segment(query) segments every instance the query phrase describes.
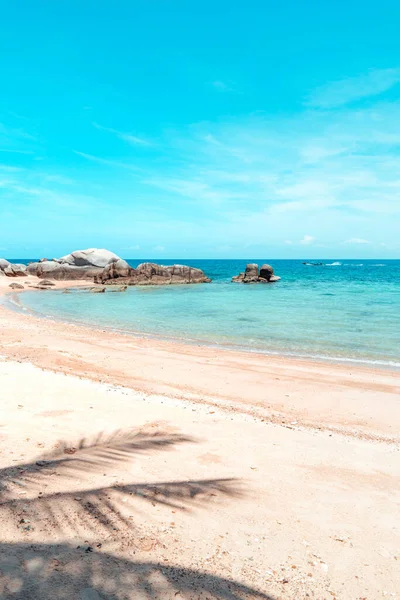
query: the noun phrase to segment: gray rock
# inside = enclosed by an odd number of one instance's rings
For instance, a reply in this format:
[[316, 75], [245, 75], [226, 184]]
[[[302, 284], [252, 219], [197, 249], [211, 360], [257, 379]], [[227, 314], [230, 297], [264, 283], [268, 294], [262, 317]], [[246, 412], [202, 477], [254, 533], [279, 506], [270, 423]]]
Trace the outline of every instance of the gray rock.
[[112, 292], [123, 292], [127, 290], [128, 286], [126, 285], [121, 285], [123, 286], [114, 287], [108, 291]]
[[115, 285], [123, 283], [126, 285], [159, 285], [184, 284], [205, 283], [210, 281], [203, 271], [186, 265], [175, 265], [165, 266], [154, 263], [143, 263], [132, 269], [125, 261], [119, 261], [109, 265], [95, 278], [95, 282], [110, 285]]
[[106, 289], [105, 287], [93, 287], [92, 289], [91, 287], [89, 291], [92, 293], [105, 293]]
[[259, 272], [257, 264], [248, 264], [244, 273], [240, 273], [239, 275], [232, 278], [232, 282], [237, 283], [271, 283], [280, 280], [280, 277], [274, 275], [274, 271], [273, 267], [267, 264], [262, 265]]
[[265, 279], [268, 281], [270, 280], [273, 275], [274, 277], [274, 271], [273, 267], [267, 264], [265, 264], [261, 266], [260, 271], [260, 278]]
[[126, 261], [122, 259], [118, 259], [111, 262], [96, 276], [95, 281], [102, 282], [104, 283], [105, 281], [118, 279], [122, 277], [128, 277], [132, 268], [129, 265]]
[[10, 288], [15, 289], [25, 289], [23, 285], [18, 283], [11, 283], [9, 286]]
[[5, 259], [0, 258], [0, 270], [4, 270], [6, 267], [10, 265], [10, 262]]
[[119, 257], [110, 251], [103, 249], [92, 249], [76, 251], [59, 259], [42, 259], [38, 262], [30, 264], [27, 269], [28, 273], [36, 276], [42, 279], [67, 280], [93, 279], [102, 272], [105, 267], [111, 263], [120, 261]]
[[62, 264], [66, 263], [67, 264], [78, 267], [91, 267], [104, 268], [111, 262], [120, 260], [120, 258], [115, 254], [105, 249], [90, 248], [90, 249], [75, 251], [70, 254], [60, 258], [59, 261]]
[[49, 280], [45, 280], [47, 279], [43, 280], [39, 283], [43, 286], [48, 286], [50, 287], [55, 286], [55, 283]]
[[246, 264], [245, 277], [249, 279], [254, 277], [258, 279], [259, 273], [258, 265], [254, 263]]
[[26, 265], [18, 264], [13, 264], [5, 259], [0, 259], [0, 274], [10, 277], [26, 276], [26, 272], [27, 268]]
[[94, 588], [85, 588], [79, 591], [79, 600], [103, 600], [103, 599]]

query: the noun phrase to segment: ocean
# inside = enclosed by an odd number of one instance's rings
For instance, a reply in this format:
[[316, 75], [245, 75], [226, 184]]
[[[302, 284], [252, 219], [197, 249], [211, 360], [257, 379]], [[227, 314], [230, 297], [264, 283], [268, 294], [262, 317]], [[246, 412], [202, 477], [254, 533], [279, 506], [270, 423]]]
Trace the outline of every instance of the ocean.
[[[323, 262], [322, 266], [305, 265], [301, 260], [188, 260], [177, 259], [152, 261], [164, 264], [182, 263], [201, 268], [213, 280], [210, 284], [157, 287], [131, 287], [124, 293], [90, 294], [80, 290], [67, 294], [60, 291], [26, 292], [18, 297], [24, 308], [39, 315], [131, 333], [272, 354], [400, 368], [400, 260], [314, 260], [309, 262]], [[247, 262], [271, 263], [282, 281], [267, 285], [247, 285], [231, 283], [231, 277], [244, 270]], [[146, 261], [128, 260], [132, 266]]]

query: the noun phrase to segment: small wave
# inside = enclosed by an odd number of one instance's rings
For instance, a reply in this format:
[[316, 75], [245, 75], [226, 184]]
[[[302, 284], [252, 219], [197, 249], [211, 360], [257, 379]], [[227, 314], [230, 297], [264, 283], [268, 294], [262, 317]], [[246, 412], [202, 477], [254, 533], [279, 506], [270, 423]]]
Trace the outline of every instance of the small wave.
[[362, 263], [345, 263], [344, 266], [361, 267], [365, 265]]
[[340, 262], [335, 262], [331, 263], [327, 263], [325, 266], [342, 266], [342, 263]]
[[383, 264], [373, 264], [370, 266], [375, 267], [383, 267], [387, 265]]

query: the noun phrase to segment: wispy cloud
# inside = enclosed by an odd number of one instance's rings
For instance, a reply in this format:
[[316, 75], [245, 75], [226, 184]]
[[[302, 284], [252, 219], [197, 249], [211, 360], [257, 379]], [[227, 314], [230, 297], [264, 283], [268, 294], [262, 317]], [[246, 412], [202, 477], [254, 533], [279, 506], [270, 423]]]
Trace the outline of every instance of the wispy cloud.
[[102, 126], [97, 123], [93, 122], [93, 126], [98, 129], [115, 135], [120, 139], [132, 145], [147, 146], [152, 146], [152, 143], [145, 139], [141, 137], [134, 135], [130, 133], [119, 131], [115, 129]]
[[349, 78], [329, 83], [318, 88], [312, 93], [308, 99], [308, 104], [313, 107], [326, 108], [336, 107], [348, 104], [366, 97], [378, 95], [388, 90], [400, 81], [400, 68], [390, 68], [388, 69], [372, 70], [357, 77]]
[[376, 236], [395, 236], [394, 215], [400, 215], [400, 179], [398, 173], [400, 150], [400, 104], [385, 102], [362, 109], [343, 108], [332, 113], [309, 110], [292, 117], [270, 118], [264, 115], [192, 126], [185, 131], [166, 135], [159, 147], [169, 147], [169, 155], [164, 157], [163, 166], [140, 180], [143, 185], [163, 190], [175, 204], [178, 196], [185, 200], [184, 210], [197, 211], [199, 215], [212, 214], [214, 223], [223, 223], [223, 230], [212, 224], [209, 230], [237, 241], [251, 233], [255, 243], [261, 244], [267, 233], [271, 244], [282, 244], [282, 240], [293, 241], [293, 246], [308, 245], [318, 248], [317, 242], [306, 237], [300, 242], [300, 229], [307, 223], [329, 247], [340, 247], [344, 239], [353, 239], [355, 230], [360, 232], [359, 238], [369, 239], [371, 226], [374, 222]]
[[21, 168], [15, 166], [0, 164], [0, 171], [5, 172], [17, 172], [21, 171]]
[[0, 148], [0, 152], [14, 154], [12, 153], [19, 154], [23, 154], [30, 155], [28, 154], [33, 154], [35, 153], [31, 150], [24, 150], [12, 148]]
[[369, 244], [372, 243], [368, 240], [360, 238], [350, 238], [343, 243], [348, 244], [356, 244], [361, 245], [365, 244]]
[[142, 169], [133, 164], [123, 162], [116, 160], [103, 158], [76, 150], [72, 150], [73, 153], [89, 161], [108, 166], [115, 168], [121, 168], [126, 169], [132, 171], [142, 171]]
[[315, 238], [313, 236], [309, 235], [304, 235], [304, 236], [300, 241], [299, 243], [302, 245], [311, 245], [315, 240]]
[[211, 85], [217, 90], [221, 92], [230, 92], [234, 91], [234, 90], [229, 83], [228, 85], [226, 82], [219, 80], [215, 80], [211, 82]]

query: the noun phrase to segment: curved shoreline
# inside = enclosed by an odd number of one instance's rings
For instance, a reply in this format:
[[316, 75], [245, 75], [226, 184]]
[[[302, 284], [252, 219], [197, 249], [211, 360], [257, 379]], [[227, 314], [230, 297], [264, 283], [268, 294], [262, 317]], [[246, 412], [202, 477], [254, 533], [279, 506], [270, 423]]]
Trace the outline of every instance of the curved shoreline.
[[[240, 344], [232, 344], [215, 341], [161, 334], [143, 331], [127, 330], [117, 327], [95, 323], [58, 315], [48, 315], [26, 306], [21, 302], [17, 303], [9, 300], [9, 309], [29, 315], [39, 319], [47, 319], [62, 323], [70, 324], [112, 333], [132, 336], [138, 338], [145, 338], [151, 340], [194, 346], [258, 355], [268, 357], [299, 361], [348, 366], [356, 368], [369, 368], [387, 371], [400, 372], [400, 363], [392, 360], [382, 360], [371, 358], [357, 358], [345, 356], [336, 356], [320, 354], [302, 354], [294, 352], [277, 351], [251, 347]], [[87, 282], [81, 281], [79, 282], [56, 282], [59, 284], [54, 289], [84, 288], [89, 287]], [[11, 291], [5, 296], [18, 296], [27, 291], [36, 291], [30, 287], [28, 290]]]
[[[128, 387], [149, 394], [157, 394], [220, 406], [230, 410], [251, 414], [258, 418], [292, 427], [306, 427], [389, 441], [399, 440], [396, 424], [400, 417], [400, 374], [394, 371], [260, 354], [151, 338], [107, 331], [102, 329], [41, 318], [10, 310], [3, 306], [0, 309], [0, 330], [1, 354], [8, 359], [29, 362], [43, 368]], [[3, 293], [9, 289], [0, 285]]]

